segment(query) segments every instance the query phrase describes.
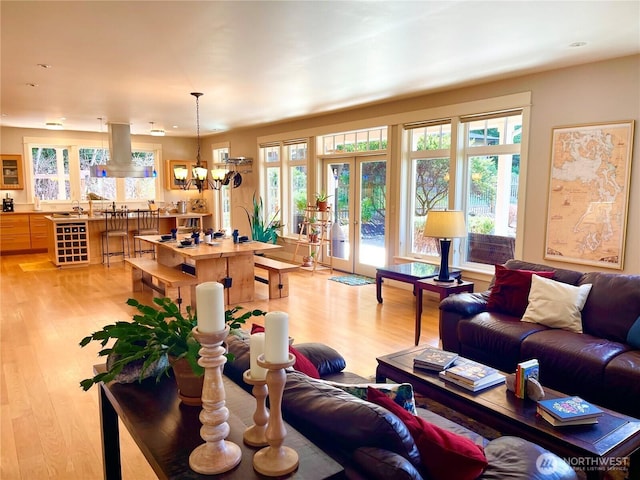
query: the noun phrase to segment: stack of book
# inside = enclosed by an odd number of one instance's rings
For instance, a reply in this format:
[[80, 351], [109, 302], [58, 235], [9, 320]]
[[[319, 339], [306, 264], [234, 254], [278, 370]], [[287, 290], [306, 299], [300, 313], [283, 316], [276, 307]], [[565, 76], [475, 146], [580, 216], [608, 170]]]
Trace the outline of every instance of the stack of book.
[[554, 426], [588, 425], [598, 423], [598, 417], [604, 414], [602, 410], [578, 397], [564, 397], [561, 398], [538, 401], [537, 412], [541, 417]]
[[456, 353], [446, 351], [433, 347], [428, 347], [414, 358], [414, 368], [436, 371], [441, 371], [452, 365], [454, 361], [458, 358], [458, 354]]
[[468, 360], [439, 373], [439, 376], [445, 380], [459, 386], [475, 392], [492, 386], [500, 384], [505, 382], [505, 375], [494, 368], [472, 361]]
[[527, 361], [521, 362], [517, 365], [514, 389], [516, 396], [522, 399], [526, 398], [527, 386], [527, 381], [530, 379], [539, 379], [539, 363], [537, 359], [532, 359]]

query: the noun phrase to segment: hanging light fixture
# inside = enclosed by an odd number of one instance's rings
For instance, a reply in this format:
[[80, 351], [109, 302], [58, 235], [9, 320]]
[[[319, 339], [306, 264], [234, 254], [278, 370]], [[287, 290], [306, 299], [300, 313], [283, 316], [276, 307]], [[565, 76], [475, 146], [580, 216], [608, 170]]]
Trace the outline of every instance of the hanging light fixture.
[[165, 136], [165, 130], [163, 129], [155, 128], [154, 126], [154, 122], [148, 122], [151, 124], [150, 133], [151, 136]]
[[186, 167], [174, 167], [174, 176], [182, 185], [185, 190], [189, 189], [194, 183], [200, 193], [207, 184], [210, 188], [219, 189], [220, 187], [216, 188], [216, 182], [211, 182], [208, 178], [208, 171], [201, 161], [200, 128], [199, 103], [199, 97], [203, 95], [203, 93], [197, 92], [193, 92], [190, 94], [196, 98], [196, 116], [197, 138], [197, 148], [196, 163], [192, 170], [192, 178], [187, 181], [188, 171]]

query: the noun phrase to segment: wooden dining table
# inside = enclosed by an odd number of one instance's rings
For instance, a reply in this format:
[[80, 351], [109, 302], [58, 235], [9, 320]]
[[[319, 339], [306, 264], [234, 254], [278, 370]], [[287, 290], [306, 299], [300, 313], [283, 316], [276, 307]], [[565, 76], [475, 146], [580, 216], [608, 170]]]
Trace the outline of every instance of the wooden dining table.
[[[135, 238], [154, 244], [157, 263], [171, 267], [180, 267], [186, 272], [193, 275], [198, 279], [198, 283], [213, 281], [221, 283], [225, 286], [225, 301], [227, 305], [231, 305], [254, 301], [255, 295], [254, 254], [283, 247], [279, 245], [250, 241], [235, 244], [231, 238], [224, 238], [216, 239], [209, 243], [201, 242], [197, 245], [183, 246], [180, 242], [180, 237], [176, 240], [163, 241], [160, 235], [142, 235]], [[191, 286], [191, 304], [195, 308], [195, 286]]]

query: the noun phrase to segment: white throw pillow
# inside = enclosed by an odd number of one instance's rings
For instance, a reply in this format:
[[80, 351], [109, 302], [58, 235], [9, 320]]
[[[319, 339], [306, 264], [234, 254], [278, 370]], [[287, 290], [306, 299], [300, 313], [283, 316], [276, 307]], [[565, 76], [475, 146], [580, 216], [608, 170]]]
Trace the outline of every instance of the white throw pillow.
[[590, 283], [579, 286], [575, 286], [533, 275], [528, 299], [529, 303], [521, 320], [526, 322], [537, 323], [553, 328], [565, 329], [577, 333], [582, 333], [582, 325], [581, 312], [585, 304], [592, 286]]

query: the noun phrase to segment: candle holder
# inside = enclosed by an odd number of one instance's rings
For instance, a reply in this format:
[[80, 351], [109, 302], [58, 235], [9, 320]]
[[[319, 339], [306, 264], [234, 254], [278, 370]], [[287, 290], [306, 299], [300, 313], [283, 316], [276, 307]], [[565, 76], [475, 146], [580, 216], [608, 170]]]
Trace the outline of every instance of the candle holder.
[[269, 419], [269, 413], [266, 408], [266, 399], [268, 391], [266, 383], [266, 379], [252, 379], [250, 369], [244, 372], [243, 377], [244, 382], [253, 386], [252, 393], [256, 399], [256, 409], [253, 416], [254, 424], [246, 429], [243, 435], [244, 442], [248, 445], [256, 447], [263, 447], [269, 445], [266, 436], [267, 423]]
[[266, 436], [269, 446], [260, 450], [254, 455], [253, 462], [254, 469], [265, 476], [281, 476], [292, 472], [299, 466], [299, 460], [297, 452], [290, 448], [282, 445], [286, 434], [286, 430], [282, 417], [281, 408], [283, 391], [286, 380], [285, 368], [292, 366], [295, 362], [295, 355], [288, 354], [288, 361], [281, 363], [273, 363], [265, 361], [264, 354], [257, 357], [257, 364], [262, 367], [268, 369], [266, 380], [269, 392], [270, 404], [270, 416], [266, 431]]
[[208, 475], [222, 473], [230, 470], [241, 462], [241, 451], [239, 446], [224, 439], [229, 435], [230, 429], [228, 424], [229, 412], [225, 405], [225, 392], [222, 377], [222, 369], [227, 360], [224, 354], [225, 349], [220, 346], [229, 333], [229, 325], [223, 330], [211, 333], [202, 333], [194, 326], [193, 333], [194, 337], [201, 344], [199, 364], [205, 368], [204, 381], [202, 396], [202, 410], [199, 416], [202, 426], [200, 430], [201, 438], [206, 442], [194, 449], [189, 456], [189, 465], [195, 472]]

